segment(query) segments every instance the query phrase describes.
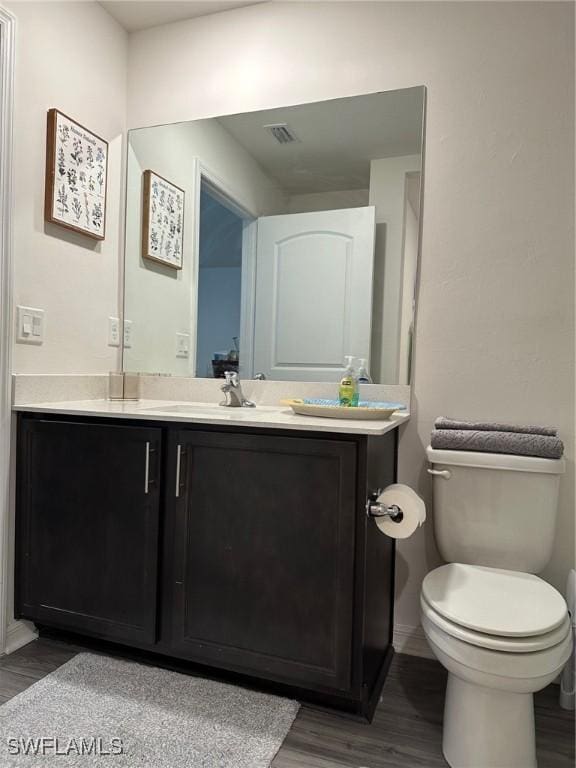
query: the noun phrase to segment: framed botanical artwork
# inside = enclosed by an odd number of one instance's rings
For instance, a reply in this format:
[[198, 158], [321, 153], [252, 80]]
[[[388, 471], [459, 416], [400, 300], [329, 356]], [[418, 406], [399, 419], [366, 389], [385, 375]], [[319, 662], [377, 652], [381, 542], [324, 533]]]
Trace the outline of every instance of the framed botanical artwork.
[[151, 170], [145, 170], [143, 176], [143, 207], [142, 252], [143, 257], [159, 262], [175, 269], [181, 269], [183, 261], [183, 231], [185, 191]]
[[49, 109], [47, 119], [47, 142], [45, 188], [45, 220], [81, 233], [97, 240], [103, 240], [105, 236], [107, 175], [108, 169], [108, 143], [104, 140], [58, 110]]

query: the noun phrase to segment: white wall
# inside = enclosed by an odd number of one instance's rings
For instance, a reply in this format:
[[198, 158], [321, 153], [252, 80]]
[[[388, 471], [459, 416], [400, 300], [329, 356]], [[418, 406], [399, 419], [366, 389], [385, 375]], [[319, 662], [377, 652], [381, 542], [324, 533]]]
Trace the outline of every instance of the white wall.
[[[132, 346], [124, 350], [124, 369], [128, 371], [163, 372], [179, 375], [191, 375], [191, 364], [189, 359], [176, 356], [176, 333], [190, 334], [192, 311], [192, 301], [194, 230], [192, 226], [196, 179], [196, 160], [189, 150], [188, 133], [185, 125], [166, 126], [152, 142], [149, 131], [135, 132], [130, 138], [128, 154], [126, 223], [126, 243], [124, 273], [125, 291], [124, 317], [132, 323]], [[142, 204], [143, 192], [142, 173], [148, 169], [152, 169], [185, 192], [182, 269], [178, 270], [143, 258], [141, 253], [142, 231]]]
[[[243, 147], [215, 119], [197, 123], [179, 123], [131, 133], [127, 183], [128, 195], [126, 230], [125, 283], [125, 317], [133, 322], [132, 348], [125, 350], [124, 363], [125, 370], [178, 375], [193, 375], [195, 364], [197, 297], [196, 209], [199, 192], [198, 163], [221, 183], [221, 187], [239, 204], [255, 216], [278, 212], [284, 205], [284, 197], [277, 185], [267, 176]], [[151, 169], [185, 190], [183, 269], [178, 271], [143, 258], [141, 252], [142, 194], [142, 171]], [[190, 334], [190, 359], [176, 357], [176, 332]]]
[[[129, 123], [141, 126], [425, 84], [428, 94], [422, 258], [413, 411], [414, 417], [401, 436], [399, 477], [429, 497], [430, 487], [425, 471], [424, 450], [436, 415], [558, 424], [567, 447], [568, 473], [563, 480], [560, 515], [554, 559], [544, 575], [560, 588], [574, 559], [574, 371], [573, 314], [574, 93], [573, 4], [543, 2], [441, 2], [293, 3], [273, 2], [137, 33], [131, 39], [129, 70]], [[396, 618], [401, 635], [418, 625], [418, 593], [423, 575], [437, 563], [431, 523], [398, 547]]]
[[[406, 379], [399, 378], [399, 357], [403, 267], [403, 253], [406, 174], [421, 169], [422, 159], [420, 154], [371, 160], [370, 167], [369, 203], [376, 207], [377, 235], [375, 253], [375, 283], [381, 283], [377, 276], [381, 275], [383, 302], [373, 324], [373, 349], [377, 354], [373, 356], [371, 371], [374, 381], [406, 383]], [[375, 366], [379, 361], [379, 370]]]
[[[14, 2], [7, 5], [17, 18], [14, 148], [14, 250], [15, 272], [14, 305], [21, 304], [44, 309], [46, 313], [45, 341], [42, 346], [15, 344], [12, 369], [16, 372], [65, 373], [69, 372], [104, 373], [118, 368], [119, 350], [107, 345], [108, 317], [119, 315], [119, 260], [122, 244], [122, 133], [125, 129], [126, 95], [127, 35], [100, 5], [90, 2]], [[46, 111], [54, 106], [110, 142], [106, 238], [102, 243], [43, 221], [46, 132]]]
[[416, 174], [409, 174], [406, 180], [405, 216], [404, 225], [403, 264], [402, 280], [399, 343], [399, 381], [409, 383], [411, 370], [411, 335], [414, 323], [414, 292], [417, 284], [419, 225], [419, 207], [418, 203], [420, 196], [420, 173]]

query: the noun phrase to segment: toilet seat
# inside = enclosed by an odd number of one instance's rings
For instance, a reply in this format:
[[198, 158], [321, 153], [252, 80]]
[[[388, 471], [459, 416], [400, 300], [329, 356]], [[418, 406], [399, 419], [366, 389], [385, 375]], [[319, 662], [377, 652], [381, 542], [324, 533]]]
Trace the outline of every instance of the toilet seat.
[[570, 632], [570, 621], [567, 613], [563, 623], [558, 627], [550, 632], [538, 636], [518, 637], [501, 637], [468, 629], [448, 620], [430, 606], [422, 594], [420, 602], [423, 616], [431, 623], [452, 637], [475, 646], [505, 653], [529, 653], [550, 648], [564, 641], [566, 637]]
[[552, 673], [555, 675], [564, 665], [570, 654], [572, 643], [571, 632], [567, 633], [562, 641], [553, 646], [535, 652], [519, 653], [489, 649], [460, 640], [442, 629], [422, 614], [422, 627], [436, 657], [451, 672], [455, 672], [454, 665], [458, 665], [458, 674], [479, 685], [490, 687], [506, 688], [520, 692], [525, 684], [530, 687], [533, 682]]
[[422, 597], [424, 602], [440, 619], [445, 621], [449, 632], [451, 627], [463, 637], [470, 637], [469, 642], [484, 647], [491, 647], [490, 635], [501, 648], [528, 645], [527, 638], [533, 638], [533, 644], [543, 643], [540, 647], [551, 647], [558, 630], [563, 637], [568, 616], [567, 607], [563, 597], [556, 589], [533, 574], [458, 563], [451, 563], [435, 569], [426, 576], [422, 585]]

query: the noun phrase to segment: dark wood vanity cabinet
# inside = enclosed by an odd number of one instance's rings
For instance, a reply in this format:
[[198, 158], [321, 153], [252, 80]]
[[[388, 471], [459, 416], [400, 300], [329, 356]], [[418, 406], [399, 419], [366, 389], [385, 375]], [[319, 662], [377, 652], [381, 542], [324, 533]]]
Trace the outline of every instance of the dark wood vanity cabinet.
[[120, 424], [109, 419], [81, 420], [21, 415], [19, 427], [16, 614], [40, 624], [131, 645], [139, 649], [276, 684], [296, 696], [370, 717], [391, 657], [394, 545], [363, 512], [368, 492], [394, 481], [396, 430], [381, 437], [170, 424], [150, 428], [143, 423]]
[[211, 664], [242, 665], [256, 673], [263, 672], [306, 686], [311, 683], [345, 691], [350, 686], [354, 571], [354, 522], [356, 446], [352, 443], [323, 439], [182, 431], [170, 433], [170, 454], [176, 467], [180, 450], [180, 490], [167, 521], [166, 558], [172, 554], [170, 644], [184, 656]]
[[124, 641], [155, 642], [160, 498], [159, 478], [161, 430], [156, 428], [119, 426], [112, 424], [80, 424], [72, 422], [23, 418], [19, 432], [16, 605], [20, 615], [38, 622]]

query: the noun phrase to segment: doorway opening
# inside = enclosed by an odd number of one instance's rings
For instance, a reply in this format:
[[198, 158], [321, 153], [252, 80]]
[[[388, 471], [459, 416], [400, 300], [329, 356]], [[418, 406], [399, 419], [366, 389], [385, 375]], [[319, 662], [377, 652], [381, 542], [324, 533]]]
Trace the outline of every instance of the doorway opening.
[[12, 302], [13, 279], [12, 254], [13, 250], [12, 237], [12, 136], [16, 18], [8, 11], [0, 6], [0, 655], [11, 652], [33, 639], [35, 634], [27, 625], [14, 619], [12, 610], [14, 541], [13, 516], [10, 511], [11, 505], [10, 482], [10, 455], [12, 443], [11, 392]]
[[244, 337], [243, 322], [246, 309], [243, 305], [243, 298], [246, 294], [247, 264], [248, 260], [246, 230], [254, 220], [233, 200], [202, 175], [200, 186], [199, 217], [197, 336], [196, 343], [196, 377], [223, 378], [226, 370], [240, 371], [240, 362], [245, 373], [248, 352]]

